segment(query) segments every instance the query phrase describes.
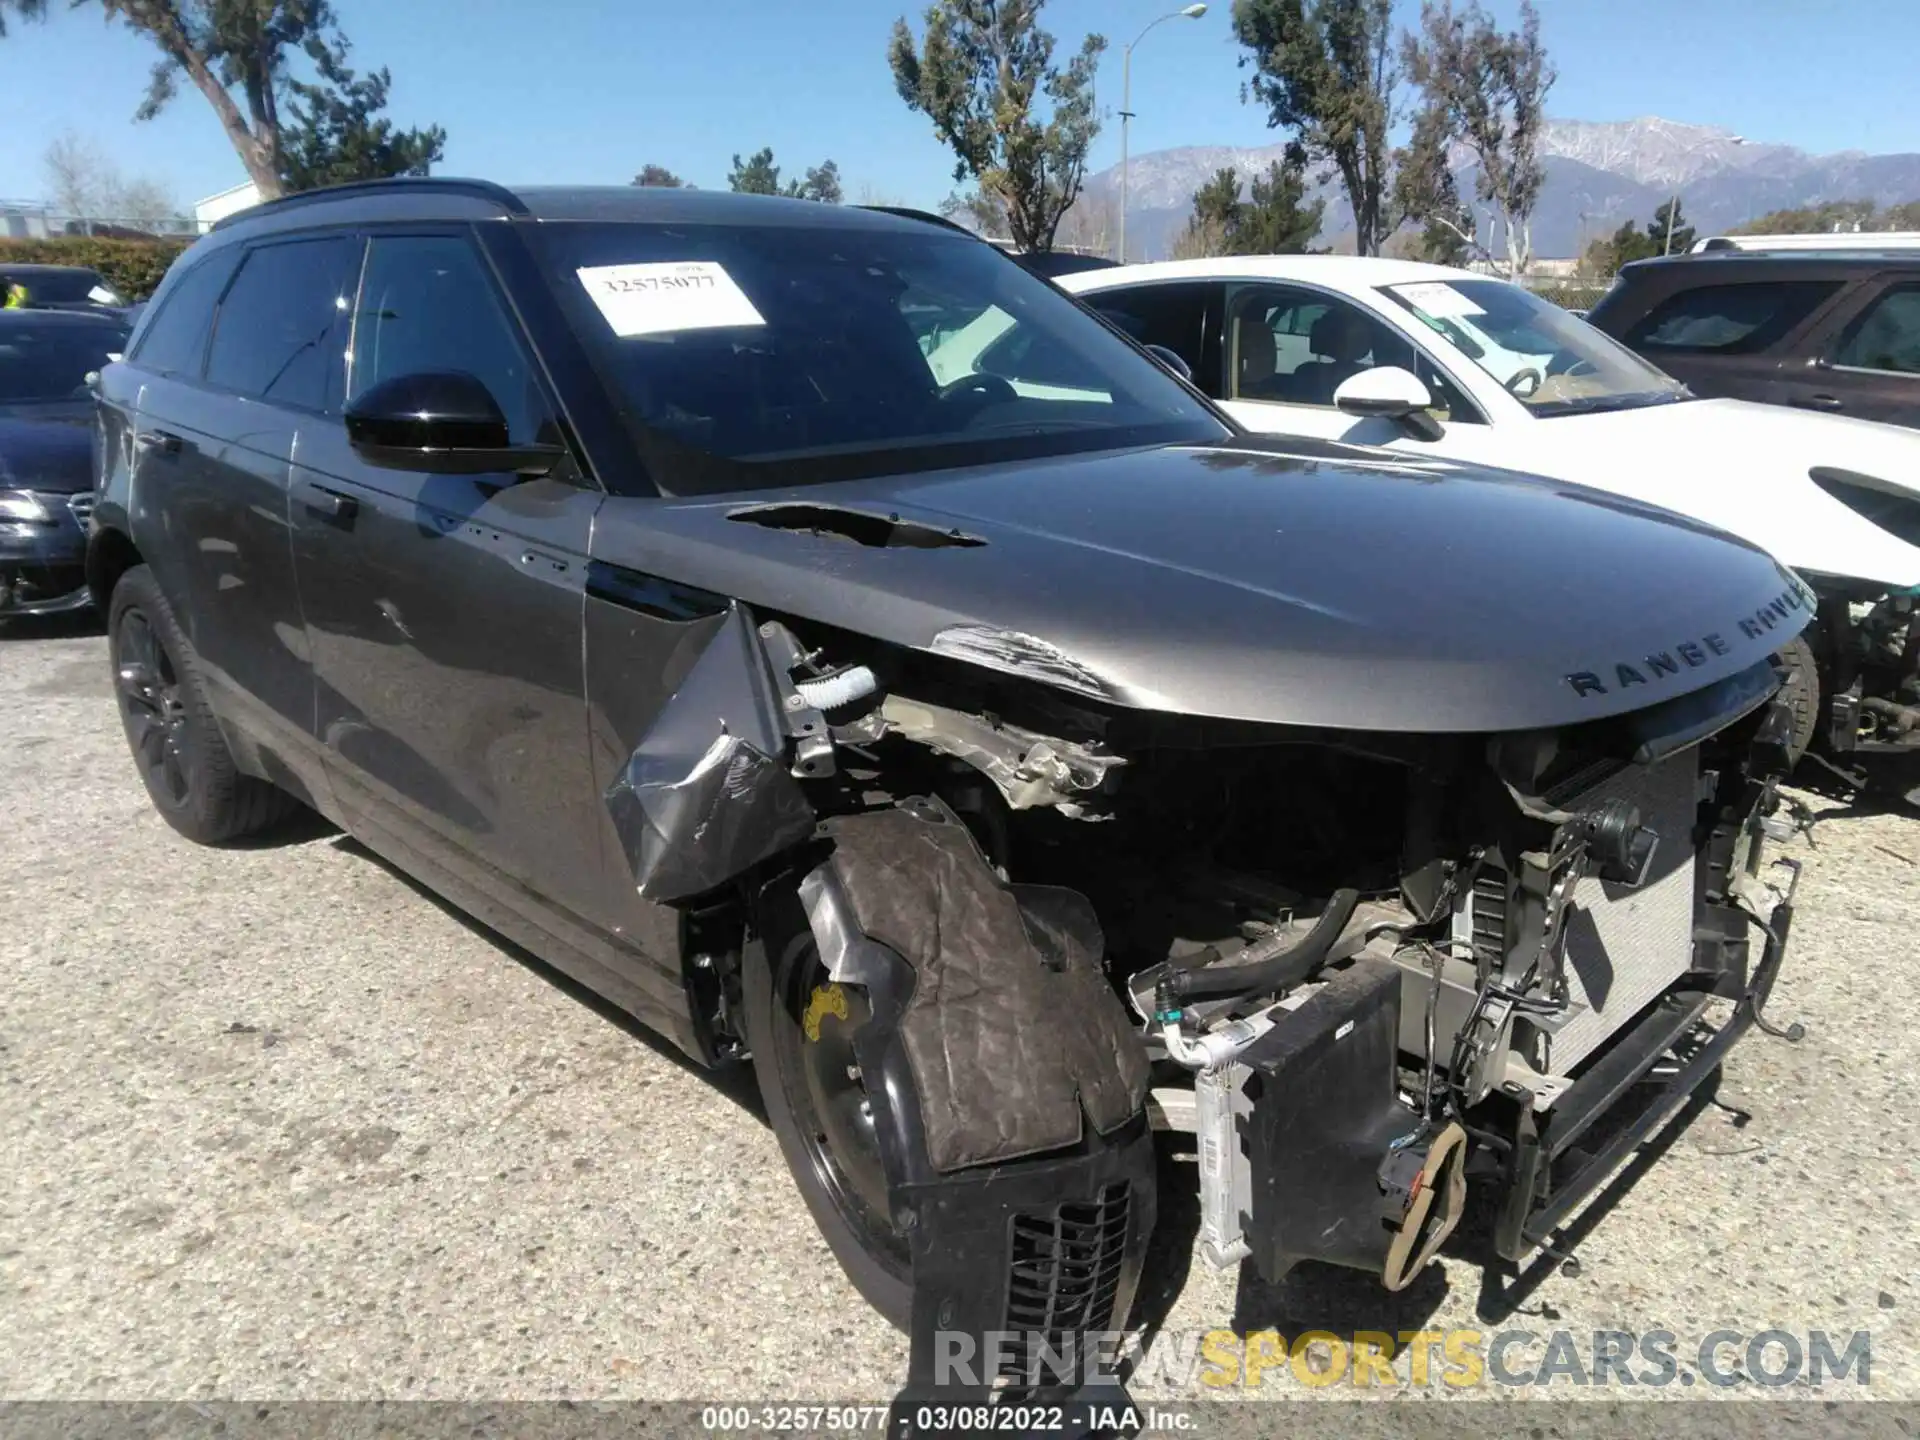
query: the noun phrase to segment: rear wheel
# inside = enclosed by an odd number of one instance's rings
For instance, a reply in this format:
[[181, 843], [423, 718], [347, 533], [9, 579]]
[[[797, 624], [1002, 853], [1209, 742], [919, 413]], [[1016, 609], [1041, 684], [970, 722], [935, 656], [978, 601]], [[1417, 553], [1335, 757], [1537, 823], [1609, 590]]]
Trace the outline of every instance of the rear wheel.
[[810, 934], [803, 926], [798, 933], [772, 934], [743, 957], [743, 983], [749, 1043], [765, 1108], [790, 1170], [824, 1238], [855, 1288], [895, 1327], [908, 1329], [912, 1307], [912, 1268], [907, 1239], [892, 1222], [880, 1143], [852, 1041], [871, 1015], [864, 989], [831, 980]]
[[297, 801], [274, 786], [240, 773], [213, 714], [191, 647], [147, 566], [143, 565], [128, 569], [115, 587], [109, 609], [109, 640], [119, 709], [132, 755], [154, 807], [173, 828], [198, 843], [218, 844], [262, 832], [300, 808]]

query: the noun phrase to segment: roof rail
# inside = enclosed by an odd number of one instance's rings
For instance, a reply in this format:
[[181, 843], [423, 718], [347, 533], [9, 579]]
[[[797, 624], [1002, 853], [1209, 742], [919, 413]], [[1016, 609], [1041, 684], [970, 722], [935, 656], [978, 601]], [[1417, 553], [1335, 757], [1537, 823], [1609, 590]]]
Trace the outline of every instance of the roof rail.
[[1732, 252], [1759, 253], [1821, 252], [1830, 253], [1902, 250], [1920, 247], [1920, 231], [1884, 232], [1842, 231], [1783, 234], [1719, 235], [1698, 239], [1690, 249], [1694, 254]]
[[406, 190], [461, 195], [495, 202], [515, 216], [525, 216], [531, 213], [523, 201], [509, 189], [494, 182], [474, 179], [429, 176], [425, 177], [400, 177], [352, 182], [300, 192], [261, 203], [218, 220], [210, 228], [213, 232], [264, 213], [278, 213], [306, 205], [355, 196]]

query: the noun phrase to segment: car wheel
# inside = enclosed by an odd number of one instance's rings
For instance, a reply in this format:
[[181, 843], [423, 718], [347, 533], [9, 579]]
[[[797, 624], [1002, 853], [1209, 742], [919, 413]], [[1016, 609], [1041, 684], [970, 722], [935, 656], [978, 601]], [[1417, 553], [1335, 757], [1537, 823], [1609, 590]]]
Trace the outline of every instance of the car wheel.
[[912, 1310], [912, 1266], [906, 1239], [892, 1223], [878, 1137], [854, 1057], [851, 1038], [872, 1014], [862, 988], [831, 981], [810, 933], [802, 926], [797, 933], [771, 934], [743, 955], [743, 986], [749, 1042], [764, 1106], [788, 1166], [822, 1235], [857, 1291], [896, 1328], [908, 1329]]
[[154, 806], [172, 827], [196, 843], [217, 844], [260, 833], [297, 811], [298, 802], [272, 785], [240, 773], [210, 707], [205, 684], [187, 640], [147, 566], [125, 571], [111, 595], [108, 629], [117, 700], [132, 755]]
[[1805, 755], [1816, 735], [1820, 713], [1821, 699], [1818, 665], [1812, 648], [1804, 638], [1797, 637], [1780, 651], [1780, 659], [1786, 673], [1781, 692], [1791, 707], [1793, 716], [1793, 736], [1790, 758], [1795, 764]]

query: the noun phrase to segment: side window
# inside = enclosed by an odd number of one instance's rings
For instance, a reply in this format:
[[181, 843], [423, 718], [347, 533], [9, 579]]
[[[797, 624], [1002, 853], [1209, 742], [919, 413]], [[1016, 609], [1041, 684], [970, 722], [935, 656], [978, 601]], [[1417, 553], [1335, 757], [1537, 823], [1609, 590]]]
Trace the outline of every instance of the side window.
[[1084, 302], [1140, 344], [1161, 346], [1180, 356], [1189, 366], [1196, 384], [1204, 384], [1202, 351], [1209, 287], [1207, 283], [1184, 282], [1171, 284], [1138, 286], [1116, 291], [1105, 291], [1082, 297]]
[[1777, 342], [1839, 290], [1838, 282], [1796, 281], [1762, 282], [1702, 286], [1672, 294], [1628, 330], [1623, 338], [1628, 347], [1645, 352], [1678, 352], [1740, 354], [1756, 353]]
[[1840, 366], [1920, 375], [1920, 285], [1907, 285], [1887, 290], [1853, 325], [1834, 352], [1831, 363]]
[[219, 308], [205, 374], [208, 382], [232, 393], [323, 412], [337, 402], [345, 343], [343, 318], [350, 307], [361, 251], [359, 238], [342, 236], [262, 245], [249, 251]]
[[513, 444], [555, 441], [553, 418], [509, 316], [499, 300], [487, 271], [467, 239], [449, 236], [373, 237], [355, 319], [349, 400], [376, 383], [400, 375], [425, 372], [466, 372], [482, 382], [506, 415]]
[[1347, 302], [1320, 293], [1266, 285], [1239, 286], [1228, 296], [1227, 327], [1229, 398], [1330, 407], [1339, 384], [1363, 370], [1384, 365], [1416, 370], [1416, 353], [1411, 343], [1380, 321]]
[[129, 360], [156, 373], [198, 379], [201, 373], [215, 306], [238, 260], [238, 248], [228, 248], [194, 264], [173, 283], [155, 314], [149, 319]]

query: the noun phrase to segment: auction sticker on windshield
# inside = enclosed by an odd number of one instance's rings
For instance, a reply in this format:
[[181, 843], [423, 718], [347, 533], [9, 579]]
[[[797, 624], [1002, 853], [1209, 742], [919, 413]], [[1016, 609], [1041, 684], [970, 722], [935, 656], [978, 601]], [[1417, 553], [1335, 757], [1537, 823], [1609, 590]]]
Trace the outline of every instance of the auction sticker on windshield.
[[766, 322], [721, 264], [701, 261], [627, 264], [579, 268], [576, 274], [616, 335], [624, 337], [733, 326], [760, 326]]
[[1446, 282], [1423, 282], [1393, 287], [1395, 293], [1423, 314], [1439, 318], [1465, 318], [1483, 315], [1485, 311], [1471, 299]]

